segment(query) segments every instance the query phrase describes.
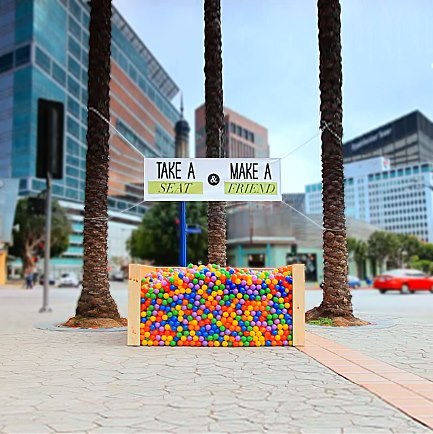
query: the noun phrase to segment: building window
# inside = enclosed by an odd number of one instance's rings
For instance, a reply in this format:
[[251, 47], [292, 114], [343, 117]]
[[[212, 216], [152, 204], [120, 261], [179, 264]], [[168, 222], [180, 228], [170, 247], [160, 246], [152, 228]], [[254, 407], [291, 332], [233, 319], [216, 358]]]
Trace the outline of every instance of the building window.
[[68, 112], [72, 114], [79, 119], [80, 111], [79, 103], [72, 98], [73, 97], [68, 96], [67, 102], [67, 106]]
[[81, 21], [81, 9], [80, 7], [75, 0], [69, 0], [69, 5], [71, 14], [79, 21]]
[[15, 67], [17, 67], [25, 64], [29, 62], [30, 60], [30, 45], [26, 45], [26, 46], [18, 48], [15, 52]]
[[68, 79], [68, 91], [74, 96], [78, 99], [80, 98], [80, 87], [77, 81], [73, 79], [73, 78], [69, 76]]
[[78, 156], [79, 154], [79, 146], [77, 142], [73, 139], [71, 137], [67, 137], [67, 153], [70, 155]]
[[86, 89], [84, 87], [81, 91], [81, 101], [83, 105], [87, 106], [88, 100], [88, 94]]
[[69, 50], [73, 56], [80, 60], [81, 56], [81, 51], [80, 46], [73, 38], [69, 36], [68, 41]]
[[68, 166], [66, 168], [66, 174], [70, 176], [72, 176], [78, 178], [79, 174], [78, 170], [72, 167]]
[[66, 177], [66, 184], [68, 187], [79, 188], [79, 183], [77, 179], [70, 177]]
[[66, 74], [62, 67], [60, 67], [57, 63], [53, 62], [52, 67], [52, 75], [53, 77], [60, 85], [65, 86], [66, 78]]
[[81, 70], [80, 66], [77, 61], [76, 61], [70, 56], [68, 56], [68, 71], [73, 75], [79, 80], [81, 80]]
[[72, 35], [75, 36], [78, 41], [80, 41], [81, 37], [81, 29], [79, 24], [70, 16], [69, 17], [69, 30]]
[[11, 52], [12, 53], [8, 53], [2, 56], [0, 56], [0, 73], [2, 73], [11, 69], [12, 69], [13, 65], [13, 53]]
[[47, 72], [50, 73], [51, 63], [49, 56], [47, 55], [41, 50], [37, 47], [36, 48], [36, 64], [37, 64], [43, 69]]
[[69, 116], [67, 118], [67, 132], [71, 134], [77, 138], [79, 138], [79, 125], [74, 119]]
[[89, 61], [88, 56], [88, 52], [85, 50], [83, 50], [82, 55], [82, 59], [81, 61], [83, 66], [87, 69], [88, 67]]

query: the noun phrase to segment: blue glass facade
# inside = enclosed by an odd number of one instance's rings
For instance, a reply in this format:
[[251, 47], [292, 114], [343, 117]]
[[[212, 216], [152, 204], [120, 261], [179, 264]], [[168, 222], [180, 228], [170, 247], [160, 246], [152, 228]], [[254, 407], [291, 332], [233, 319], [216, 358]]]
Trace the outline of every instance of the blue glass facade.
[[[0, 27], [5, 25], [9, 30], [0, 37], [0, 177], [20, 178], [20, 195], [32, 195], [45, 189], [45, 181], [35, 178], [37, 135], [37, 102], [40, 97], [63, 102], [65, 107], [64, 178], [54, 182], [53, 195], [62, 201], [83, 204], [85, 183], [87, 115], [87, 82], [89, 9], [85, 0], [2, 0], [0, 4]], [[150, 115], [156, 125], [146, 126], [152, 134], [153, 140], [145, 139], [127, 120], [116, 117], [117, 128], [147, 156], [174, 156], [174, 145], [173, 128], [168, 127], [167, 123], [174, 125], [180, 114], [170, 101], [179, 90], [152, 55], [114, 9], [112, 32], [112, 59], [127, 77], [143, 94], [166, 121], [160, 122]], [[109, 207], [115, 211], [124, 210], [140, 200], [126, 195], [109, 198]], [[71, 246], [68, 252], [73, 256], [82, 255], [81, 242], [82, 224], [74, 223], [74, 234], [71, 238]], [[128, 212], [137, 216], [142, 215], [145, 209], [142, 205]]]

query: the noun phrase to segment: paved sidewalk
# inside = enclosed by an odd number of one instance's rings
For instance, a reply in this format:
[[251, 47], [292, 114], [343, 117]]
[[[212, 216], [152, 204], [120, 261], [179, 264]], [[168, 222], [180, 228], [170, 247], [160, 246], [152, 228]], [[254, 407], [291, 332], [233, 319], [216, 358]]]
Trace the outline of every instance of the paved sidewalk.
[[374, 358], [368, 356], [358, 351], [350, 349], [331, 340], [306, 332], [306, 346], [299, 349], [340, 375], [372, 392], [382, 399], [416, 420], [433, 429], [433, 382]]
[[[294, 348], [127, 348], [125, 332], [64, 332], [38, 330], [33, 327], [34, 322], [63, 320], [73, 313], [77, 292], [69, 290], [55, 290], [51, 293], [54, 313], [42, 316], [36, 312], [40, 308], [41, 291], [1, 290], [0, 295], [0, 432], [10, 433], [81, 432], [97, 433], [122, 432], [223, 432], [357, 433], [426, 433], [431, 431], [366, 390], [342, 377]], [[124, 314], [126, 306], [126, 289], [112, 292]]]
[[416, 314], [412, 317], [394, 317], [390, 316], [378, 318], [367, 314], [358, 314], [361, 318], [378, 324], [372, 327], [350, 328], [334, 328], [311, 326], [307, 327], [311, 332], [357, 350], [365, 354], [427, 379], [433, 382], [433, 296], [431, 296], [432, 313], [430, 318], [421, 317], [417, 318]]

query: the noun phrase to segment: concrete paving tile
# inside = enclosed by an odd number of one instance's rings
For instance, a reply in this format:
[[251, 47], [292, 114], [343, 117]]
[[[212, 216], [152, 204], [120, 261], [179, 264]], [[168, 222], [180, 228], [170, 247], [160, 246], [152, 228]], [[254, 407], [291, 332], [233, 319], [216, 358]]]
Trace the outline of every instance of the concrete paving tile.
[[16, 424], [5, 425], [1, 431], [8, 434], [24, 434], [22, 433], [31, 434], [43, 434], [55, 431], [53, 429], [46, 425], [31, 423], [14, 423]]
[[92, 431], [100, 426], [90, 421], [87, 422], [83, 421], [70, 420], [72, 421], [66, 421], [60, 422], [54, 421], [49, 423], [49, 425], [56, 433], [83, 432], [94, 432]]
[[144, 431], [139, 430], [138, 432], [136, 428], [131, 428], [123, 426], [120, 430], [119, 427], [100, 426], [91, 430], [90, 434], [123, 434], [136, 433], [134, 432], [140, 433]]
[[152, 422], [153, 416], [149, 414], [146, 414], [144, 410], [142, 413], [143, 414], [137, 413], [136, 417], [116, 418], [105, 418], [101, 417], [94, 419], [94, 423], [103, 427], [112, 428], [117, 427], [118, 431], [124, 429], [121, 427], [128, 427], [140, 425], [145, 425]]
[[[10, 397], [29, 399], [30, 394], [41, 399], [32, 415], [23, 415], [23, 422], [41, 425], [53, 421], [63, 424], [98, 422], [105, 425], [89, 432], [119, 432], [202, 432], [221, 427], [220, 432], [299, 432], [307, 427], [309, 434], [325, 429], [329, 432], [336, 426], [343, 429], [350, 426], [352, 418], [359, 416], [356, 405], [375, 410], [371, 416], [386, 415], [387, 430], [400, 428], [402, 432], [425, 432], [425, 428], [372, 394], [341, 377], [294, 348], [230, 349], [223, 351], [212, 349], [178, 348], [174, 351], [158, 348], [129, 348], [125, 346], [125, 337], [101, 333], [70, 333], [66, 342], [62, 333], [42, 332], [29, 329], [24, 333], [3, 334], [0, 330], [0, 354], [5, 353], [8, 366], [0, 365], [0, 382], [7, 382], [5, 391], [0, 388], [0, 426], [18, 423], [14, 414], [2, 418], [1, 405], [4, 392]], [[410, 363], [428, 352], [419, 352], [417, 348], [407, 345]], [[27, 307], [19, 303], [18, 308], [7, 308], [23, 318], [30, 316], [29, 311], [18, 311]], [[311, 415], [317, 415], [318, 419], [331, 421], [328, 426], [311, 423]], [[359, 430], [369, 429], [361, 424], [363, 417], [355, 427]], [[345, 411], [341, 401], [356, 408]], [[57, 370], [49, 370], [50, 359], [57, 366]], [[376, 339], [381, 340], [378, 335], [368, 335], [368, 341]], [[69, 420], [65, 417], [64, 408], [70, 409]], [[342, 348], [331, 344], [331, 353]], [[405, 358], [405, 351], [399, 351], [396, 357]], [[4, 312], [1, 296], [0, 291], [0, 315]], [[102, 417], [100, 410], [112, 417]], [[395, 351], [396, 345], [386, 350]], [[364, 359], [365, 366], [372, 361]], [[400, 337], [405, 334], [399, 329]]]

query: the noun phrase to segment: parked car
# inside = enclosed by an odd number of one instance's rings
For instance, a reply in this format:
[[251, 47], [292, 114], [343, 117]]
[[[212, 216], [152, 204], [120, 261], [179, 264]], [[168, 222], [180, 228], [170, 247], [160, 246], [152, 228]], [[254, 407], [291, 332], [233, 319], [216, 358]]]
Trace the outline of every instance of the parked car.
[[60, 278], [59, 287], [78, 287], [80, 283], [80, 282], [75, 273], [63, 273]]
[[433, 294], [433, 277], [427, 275], [421, 271], [413, 269], [396, 269], [385, 272], [374, 279], [373, 286], [374, 288], [379, 290], [383, 294], [389, 291], [399, 291], [403, 294], [413, 293], [416, 291], [429, 291]]
[[[54, 277], [51, 275], [49, 275], [49, 285], [50, 285], [54, 286], [56, 283]], [[39, 278], [39, 283], [40, 285], [44, 285], [44, 274], [41, 274]]]
[[125, 278], [124, 272], [122, 270], [118, 270], [114, 272], [113, 272], [112, 276], [112, 280], [114, 281], [118, 281], [123, 282]]
[[349, 275], [347, 276], [348, 280], [348, 284], [350, 288], [356, 289], [361, 287], [361, 281], [358, 277], [351, 275]]
[[[361, 285], [361, 281], [358, 277], [349, 275], [347, 277], [347, 281], [350, 288], [355, 289], [359, 288]], [[324, 282], [321, 282], [319, 286], [320, 286], [321, 289], [324, 289]]]

